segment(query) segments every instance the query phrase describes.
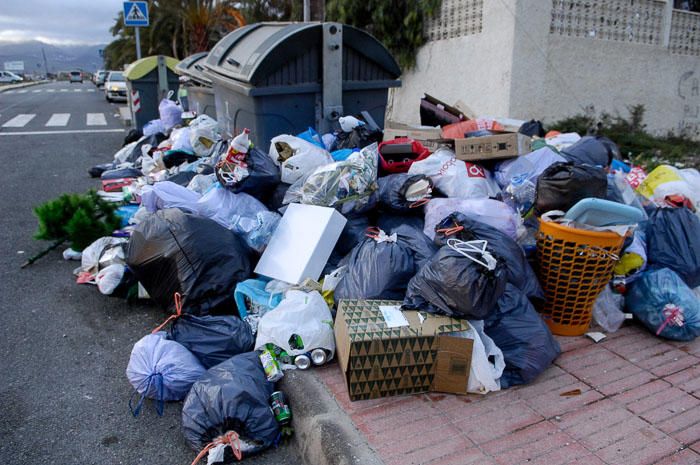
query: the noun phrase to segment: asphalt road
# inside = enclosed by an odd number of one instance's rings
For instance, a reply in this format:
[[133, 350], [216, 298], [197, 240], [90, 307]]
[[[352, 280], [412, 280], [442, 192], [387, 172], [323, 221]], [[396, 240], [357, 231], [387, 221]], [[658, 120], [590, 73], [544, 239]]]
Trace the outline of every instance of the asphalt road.
[[[51, 464], [149, 464], [162, 465], [189, 464], [196, 454], [186, 446], [180, 433], [182, 403], [167, 403], [164, 417], [158, 417], [150, 404], [139, 418], [132, 418], [128, 408], [131, 388], [124, 374], [132, 345], [168, 316], [158, 308], [142, 304], [130, 306], [123, 300], [103, 296], [92, 286], [75, 284], [72, 271], [78, 262], [63, 262], [59, 249], [24, 270], [19, 267], [27, 258], [45, 247], [48, 243], [32, 240], [38, 224], [31, 210], [36, 205], [66, 192], [83, 192], [98, 184], [86, 174], [89, 167], [109, 160], [120, 146], [124, 135], [121, 124], [115, 116], [118, 104], [107, 104], [101, 92], [91, 92], [92, 84], [53, 83], [26, 88], [26, 92], [0, 93], [0, 245], [0, 460], [4, 465]], [[256, 465], [296, 465], [301, 461], [290, 443], [244, 461]], [[71, 114], [65, 125], [46, 126], [54, 114]], [[88, 125], [88, 113], [104, 115], [105, 124]], [[29, 116], [16, 119], [17, 115], [34, 115], [25, 125], [17, 126]], [[62, 116], [52, 119], [59, 124], [67, 119]], [[15, 119], [15, 126], [4, 124]]]

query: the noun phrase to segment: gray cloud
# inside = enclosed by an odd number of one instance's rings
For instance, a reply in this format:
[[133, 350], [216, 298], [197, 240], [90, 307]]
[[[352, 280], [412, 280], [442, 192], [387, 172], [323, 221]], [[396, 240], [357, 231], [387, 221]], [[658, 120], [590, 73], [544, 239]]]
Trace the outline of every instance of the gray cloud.
[[0, 11], [0, 40], [9, 41], [19, 41], [36, 39], [55, 44], [90, 44], [107, 43], [113, 39], [109, 30], [122, 7], [122, 0], [2, 0], [3, 5]]

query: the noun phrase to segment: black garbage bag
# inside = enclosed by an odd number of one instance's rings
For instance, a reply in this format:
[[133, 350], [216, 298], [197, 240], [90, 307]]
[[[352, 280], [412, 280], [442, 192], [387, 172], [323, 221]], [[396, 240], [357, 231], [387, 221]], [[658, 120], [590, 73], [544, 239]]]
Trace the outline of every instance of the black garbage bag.
[[167, 178], [166, 180], [172, 182], [181, 186], [186, 187], [189, 183], [197, 174], [193, 171], [184, 171], [175, 174]]
[[277, 211], [285, 205], [283, 201], [288, 189], [292, 185], [285, 183], [280, 183], [272, 189], [272, 192], [266, 202], [262, 202], [272, 211]]
[[552, 210], [561, 210], [565, 212], [579, 201], [585, 198], [598, 198], [605, 199], [607, 194], [607, 177], [605, 171], [601, 168], [589, 165], [576, 165], [571, 162], [557, 162], [548, 167], [540, 176], [537, 181], [535, 204], [535, 209], [538, 214], [542, 214]]
[[99, 177], [105, 172], [111, 170], [115, 170], [115, 165], [114, 161], [109, 163], [99, 164], [92, 167], [88, 170], [89, 175], [94, 178]]
[[255, 339], [248, 323], [235, 316], [228, 315], [222, 316], [197, 316], [184, 314], [174, 321], [168, 333], [169, 339], [174, 340], [189, 349], [198, 359], [203, 366], [207, 369], [224, 361], [235, 355], [252, 351], [254, 347]]
[[100, 180], [110, 180], [126, 178], [134, 178], [139, 177], [144, 175], [140, 170], [133, 168], [121, 168], [119, 169], [111, 169], [103, 171], [100, 175]]
[[435, 255], [439, 249], [423, 232], [424, 224], [424, 219], [419, 216], [409, 216], [401, 215], [383, 214], [378, 217], [377, 222], [377, 226], [388, 234], [396, 233], [400, 242], [408, 247], [413, 253], [417, 271]]
[[520, 133], [530, 137], [536, 136], [542, 138], [546, 135], [543, 125], [541, 121], [533, 119], [522, 124], [518, 131]]
[[199, 160], [197, 156], [188, 152], [179, 150], [169, 150], [163, 155], [162, 160], [166, 168], [171, 168], [175, 166], [178, 166], [184, 163], [190, 163]]
[[497, 259], [496, 267], [491, 271], [449, 246], [443, 246], [418, 272], [409, 282], [406, 295], [403, 304], [403, 308], [467, 319], [484, 319], [494, 310], [498, 299], [505, 289], [507, 271], [501, 259]]
[[700, 219], [687, 208], [660, 208], [651, 213], [646, 228], [647, 253], [649, 265], [658, 268], [669, 268], [677, 273], [691, 289], [700, 286]]
[[167, 139], [167, 136], [161, 133], [156, 133], [150, 136], [145, 137], [136, 144], [128, 156], [125, 161], [128, 162], [135, 163], [142, 155], [142, 147], [149, 144], [152, 148], [156, 148], [160, 143]]
[[413, 255], [409, 248], [397, 241], [393, 242], [391, 240], [381, 242], [377, 239], [368, 237], [353, 249], [347, 261], [348, 268], [335, 289], [334, 296], [336, 303], [343, 299], [376, 299], [399, 300], [404, 298], [409, 280], [414, 276], [416, 270]]
[[505, 389], [512, 386], [529, 383], [552, 364], [561, 351], [559, 344], [554, 338], [546, 324], [525, 295], [513, 285], [508, 284], [502, 296], [498, 299], [496, 310], [484, 319], [485, 332], [503, 352], [506, 366], [500, 379], [501, 387]]
[[378, 178], [378, 203], [380, 207], [396, 212], [423, 215], [423, 208], [415, 203], [428, 197], [434, 188], [432, 180], [427, 176], [421, 175], [412, 175], [404, 173], [399, 173]]
[[231, 184], [222, 179], [220, 170], [216, 169], [217, 178], [221, 184], [236, 193], [244, 192], [264, 202], [269, 198], [273, 190], [280, 182], [280, 172], [279, 168], [267, 154], [256, 148], [252, 148], [245, 157], [245, 162], [249, 171], [249, 175], [238, 182]]
[[250, 252], [242, 240], [232, 232], [212, 220], [171, 208], [157, 211], [136, 226], [129, 240], [126, 263], [152, 298], [163, 307], [175, 311], [174, 292], [182, 294], [183, 313], [202, 315], [213, 313], [236, 314], [233, 291], [237, 283], [251, 277]]
[[604, 136], [597, 135], [595, 136], [585, 136], [575, 143], [568, 147], [561, 150], [561, 155], [569, 161], [578, 164], [584, 164], [604, 167], [609, 166], [614, 158], [621, 159], [619, 149], [613, 141]]
[[[208, 370], [192, 387], [184, 403], [182, 414], [182, 430], [186, 441], [191, 448], [198, 452], [215, 439], [231, 431], [235, 431], [240, 439], [243, 458], [259, 453], [277, 442], [280, 435], [280, 431], [271, 408], [269, 399], [274, 390], [274, 384], [267, 380], [257, 352], [249, 352], [244, 354], [237, 355]], [[228, 464], [232, 458], [231, 449], [227, 446], [225, 458]]]
[[350, 253], [358, 244], [366, 239], [367, 230], [371, 226], [368, 216], [356, 216], [348, 218], [334, 249], [339, 255], [344, 256]]
[[142, 130], [138, 129], [131, 129], [127, 134], [124, 139], [122, 146], [123, 147], [133, 142], [134, 142], [138, 141], [142, 136], [143, 138], [143, 134]]
[[436, 225], [436, 231], [452, 228], [461, 227], [462, 230], [449, 235], [444, 232], [436, 232], [435, 243], [441, 246], [446, 245], [448, 238], [456, 238], [464, 241], [479, 240], [486, 240], [488, 244], [488, 250], [493, 254], [502, 258], [505, 264], [508, 282], [516, 287], [530, 299], [544, 299], [545, 297], [536, 275], [529, 263], [522, 248], [509, 236], [499, 230], [488, 225], [470, 218], [456, 211]]
[[340, 131], [336, 133], [336, 137], [330, 149], [331, 152], [342, 149], [361, 149], [375, 142], [380, 143], [383, 137], [383, 132], [380, 130], [373, 130], [366, 123], [365, 125], [359, 126], [348, 132]]

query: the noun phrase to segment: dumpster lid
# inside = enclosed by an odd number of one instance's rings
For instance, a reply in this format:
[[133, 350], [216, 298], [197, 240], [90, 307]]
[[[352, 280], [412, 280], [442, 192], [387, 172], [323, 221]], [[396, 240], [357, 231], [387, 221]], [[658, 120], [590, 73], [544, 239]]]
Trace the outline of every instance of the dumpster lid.
[[[133, 81], [141, 78], [157, 67], [158, 56], [149, 56], [135, 61], [128, 65], [124, 73], [126, 79]], [[165, 56], [166, 66], [175, 73], [178, 60], [174, 58]]]
[[[303, 82], [320, 82], [315, 64], [321, 59], [308, 55], [313, 50], [319, 50], [322, 39], [322, 23], [318, 22], [293, 23], [285, 22], [264, 22], [243, 26], [233, 31], [219, 41], [209, 53], [204, 63], [209, 75], [227, 78], [246, 84], [259, 85], [279, 70], [284, 70], [284, 79], [287, 84], [297, 84]], [[348, 25], [338, 24], [342, 28], [344, 56], [344, 80], [375, 81], [396, 79], [402, 73], [392, 55], [379, 41], [365, 31]], [[362, 61], [364, 66], [350, 66], [350, 70], [367, 69], [366, 73], [348, 72], [347, 60]]]
[[175, 68], [175, 72], [180, 75], [188, 77], [199, 84], [207, 86], [212, 86], [212, 81], [203, 74], [204, 68], [203, 64], [209, 52], [201, 52], [192, 55], [179, 62]]

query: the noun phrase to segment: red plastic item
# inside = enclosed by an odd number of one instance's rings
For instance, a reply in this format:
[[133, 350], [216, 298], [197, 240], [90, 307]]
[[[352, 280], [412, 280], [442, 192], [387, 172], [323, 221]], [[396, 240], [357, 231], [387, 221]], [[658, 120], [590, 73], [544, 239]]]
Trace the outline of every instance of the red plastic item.
[[501, 124], [494, 120], [484, 119], [475, 119], [473, 120], [468, 120], [443, 126], [442, 131], [442, 137], [448, 139], [460, 139], [465, 138], [465, 134], [483, 130], [487, 130], [497, 132], [502, 132], [506, 129]]
[[[398, 138], [380, 143], [378, 148], [379, 154], [380, 171], [384, 174], [389, 174], [406, 173], [414, 162], [422, 160], [426, 158], [430, 155], [430, 151], [419, 142], [409, 138]], [[407, 155], [402, 154], [400, 159], [394, 155], [386, 157], [382, 154], [382, 147], [395, 144], [411, 144], [411, 149], [412, 153]]]
[[135, 180], [135, 178], [117, 178], [119, 179], [103, 180], [102, 183], [102, 189], [106, 192], [118, 192], [122, 191], [122, 188], [131, 185]]

